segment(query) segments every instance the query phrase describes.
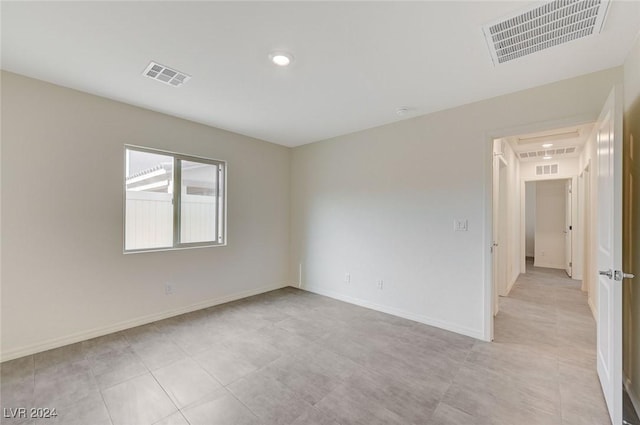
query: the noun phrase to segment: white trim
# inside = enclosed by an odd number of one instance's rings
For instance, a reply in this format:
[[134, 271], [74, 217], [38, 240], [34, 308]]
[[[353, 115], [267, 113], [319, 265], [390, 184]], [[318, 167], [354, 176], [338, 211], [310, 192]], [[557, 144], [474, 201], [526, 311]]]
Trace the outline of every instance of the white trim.
[[526, 180], [520, 177], [520, 262], [520, 270], [521, 274], [527, 274], [526, 265], [526, 260], [527, 256], [526, 247], [527, 240], [526, 239], [526, 228], [527, 224], [526, 217]]
[[640, 399], [636, 393], [634, 392], [631, 380], [626, 376], [624, 378], [624, 386], [635, 410], [636, 414], [640, 414]]
[[579, 176], [575, 175], [571, 180], [571, 203], [572, 207], [571, 220], [571, 279], [582, 281], [582, 260], [579, 254], [578, 240], [582, 227], [581, 223], [579, 221], [580, 206], [578, 197], [579, 193], [578, 180]]
[[494, 310], [498, 310], [494, 305], [493, 270], [493, 256], [492, 252], [493, 236], [493, 145], [495, 137], [491, 135], [487, 134], [484, 146], [483, 155], [485, 159], [483, 163], [484, 169], [484, 179], [485, 183], [483, 189], [484, 193], [483, 200], [484, 229], [483, 250], [483, 274], [484, 278], [483, 293], [483, 305], [484, 309], [483, 320], [483, 335], [482, 339], [485, 341], [493, 341], [494, 331]]
[[52, 349], [98, 337], [179, 315], [225, 303], [282, 288], [289, 285], [284, 284], [276, 284], [272, 285], [211, 299], [175, 309], [148, 315], [124, 321], [111, 325], [80, 332], [65, 336], [47, 340], [43, 342], [24, 346], [4, 352], [0, 353], [0, 362], [6, 361]]
[[378, 304], [362, 299], [349, 296], [321, 288], [317, 286], [305, 286], [300, 289], [346, 302], [352, 304], [389, 314], [446, 330], [484, 341], [484, 333], [482, 329], [473, 329], [425, 316], [412, 313], [399, 309]]

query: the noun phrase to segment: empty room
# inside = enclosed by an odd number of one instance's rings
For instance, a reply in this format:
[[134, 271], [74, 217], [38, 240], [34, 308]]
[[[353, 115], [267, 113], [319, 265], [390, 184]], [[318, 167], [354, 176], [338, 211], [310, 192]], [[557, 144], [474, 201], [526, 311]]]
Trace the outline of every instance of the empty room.
[[1, 1], [0, 126], [0, 423], [87, 425], [640, 425], [640, 159], [640, 2], [617, 0], [559, 0], [551, 1], [272, 2], [268, 1]]

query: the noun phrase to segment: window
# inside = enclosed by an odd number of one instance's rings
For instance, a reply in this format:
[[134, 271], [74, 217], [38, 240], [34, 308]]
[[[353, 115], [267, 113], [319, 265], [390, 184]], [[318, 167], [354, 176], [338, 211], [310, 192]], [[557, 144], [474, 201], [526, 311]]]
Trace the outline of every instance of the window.
[[125, 223], [124, 248], [125, 252], [135, 252], [221, 245], [225, 244], [225, 220], [226, 214], [225, 197], [225, 185], [226, 163], [221, 161], [178, 154], [131, 146], [125, 146]]

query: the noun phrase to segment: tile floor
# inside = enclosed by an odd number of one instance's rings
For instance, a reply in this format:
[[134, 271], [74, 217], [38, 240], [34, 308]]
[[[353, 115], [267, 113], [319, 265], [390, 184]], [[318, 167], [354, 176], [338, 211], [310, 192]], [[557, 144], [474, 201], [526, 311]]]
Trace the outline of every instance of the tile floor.
[[1, 364], [1, 407], [6, 408], [30, 407], [57, 408], [56, 419], [3, 419], [1, 424], [131, 425], [255, 425], [390, 425], [397, 424], [454, 425], [514, 424], [603, 425], [609, 422], [595, 371], [595, 325], [578, 282], [565, 278], [562, 271], [533, 269], [519, 279], [508, 298], [501, 298], [495, 329], [496, 342], [487, 343], [302, 291], [288, 288], [42, 353]]

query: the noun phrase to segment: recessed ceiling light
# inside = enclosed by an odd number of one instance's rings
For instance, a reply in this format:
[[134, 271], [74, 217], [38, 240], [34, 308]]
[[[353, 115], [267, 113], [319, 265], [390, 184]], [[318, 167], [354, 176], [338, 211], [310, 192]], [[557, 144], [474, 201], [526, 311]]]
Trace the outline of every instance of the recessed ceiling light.
[[275, 65], [283, 67], [290, 65], [293, 60], [293, 56], [291, 54], [284, 52], [274, 52], [269, 55], [270, 60], [275, 64]]
[[544, 160], [548, 160], [552, 158], [551, 156], [544, 156], [543, 158]]
[[407, 107], [399, 107], [398, 109], [397, 107], [396, 113], [397, 115], [402, 116], [406, 115], [409, 111], [409, 108]]
[[553, 144], [551, 143], [546, 143], [541, 146], [544, 148], [548, 148], [553, 146]]

